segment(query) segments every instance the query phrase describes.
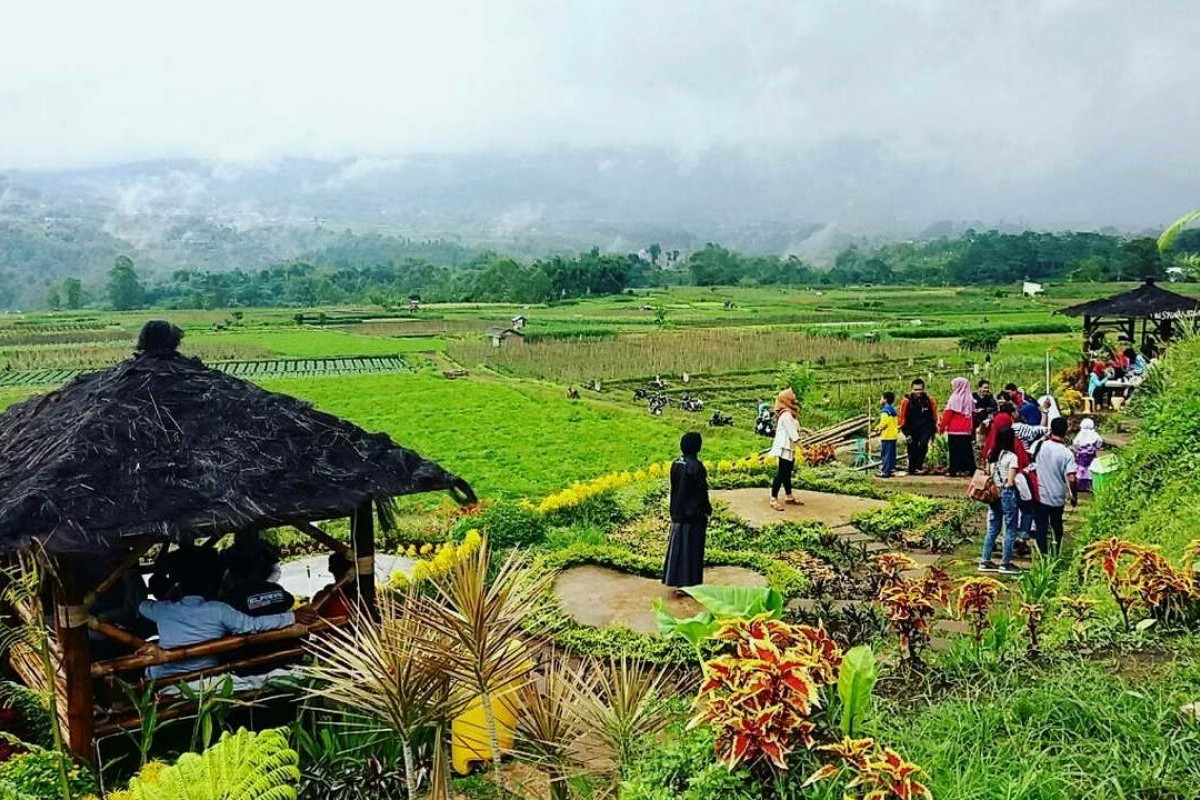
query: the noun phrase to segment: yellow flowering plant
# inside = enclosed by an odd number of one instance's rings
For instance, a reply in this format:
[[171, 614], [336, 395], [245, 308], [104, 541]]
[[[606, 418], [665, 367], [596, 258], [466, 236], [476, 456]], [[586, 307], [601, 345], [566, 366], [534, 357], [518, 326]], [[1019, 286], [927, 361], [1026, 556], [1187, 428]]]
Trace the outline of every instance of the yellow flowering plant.
[[400, 590], [412, 584], [416, 584], [441, 577], [449, 573], [460, 560], [478, 549], [482, 544], [482, 535], [478, 529], [473, 528], [467, 531], [461, 543], [446, 542], [436, 546], [429, 543], [419, 546], [413, 545], [403, 552], [407, 556], [417, 559], [410, 576], [400, 571], [393, 572], [389, 579], [387, 589]]

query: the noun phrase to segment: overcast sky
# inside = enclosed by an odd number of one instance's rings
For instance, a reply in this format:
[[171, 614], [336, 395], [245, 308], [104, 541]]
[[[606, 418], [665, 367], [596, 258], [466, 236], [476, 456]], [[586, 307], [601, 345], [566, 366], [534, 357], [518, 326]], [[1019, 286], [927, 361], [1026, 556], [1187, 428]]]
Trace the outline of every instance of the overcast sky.
[[762, 159], [819, 158], [850, 141], [899, 174], [939, 175], [945, 197], [1069, 184], [1075, 193], [1155, 192], [1163, 206], [1200, 205], [1200, 7], [1193, 0], [1108, 2], [971, 0], [780, 2], [745, 0], [565, 0], [561, 2], [353, 0], [207, 0], [203, 1], [6, 2], [0, 32], [0, 168], [51, 168], [175, 156], [261, 162], [285, 156], [401, 158], [410, 153], [533, 150], [547, 146], [656, 146], [669, 150], [685, 164], [716, 145], [743, 148]]

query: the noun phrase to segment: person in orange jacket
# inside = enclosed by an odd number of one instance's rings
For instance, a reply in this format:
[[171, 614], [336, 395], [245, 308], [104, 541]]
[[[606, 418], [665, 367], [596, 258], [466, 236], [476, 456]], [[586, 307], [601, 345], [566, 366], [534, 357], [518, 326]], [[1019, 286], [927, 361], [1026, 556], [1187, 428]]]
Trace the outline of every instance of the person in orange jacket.
[[926, 393], [924, 381], [918, 378], [912, 381], [909, 393], [902, 400], [899, 412], [899, 425], [907, 440], [908, 454], [908, 475], [919, 475], [923, 471], [929, 445], [938, 428], [938, 410], [935, 398]]

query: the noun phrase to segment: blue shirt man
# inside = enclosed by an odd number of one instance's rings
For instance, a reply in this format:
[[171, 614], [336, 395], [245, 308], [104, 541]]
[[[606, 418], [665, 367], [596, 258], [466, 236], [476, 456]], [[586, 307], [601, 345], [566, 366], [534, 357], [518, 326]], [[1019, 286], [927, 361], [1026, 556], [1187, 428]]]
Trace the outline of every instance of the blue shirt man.
[[[222, 602], [210, 601], [199, 595], [190, 594], [177, 601], [143, 601], [139, 607], [139, 614], [156, 623], [159, 635], [159, 646], [166, 649], [196, 644], [221, 638], [228, 635], [252, 633], [282, 628], [294, 624], [295, 618], [292, 612], [256, 617], [246, 615]], [[217, 666], [220, 662], [218, 655], [210, 655], [149, 667], [146, 675], [152, 679], [160, 679]]]

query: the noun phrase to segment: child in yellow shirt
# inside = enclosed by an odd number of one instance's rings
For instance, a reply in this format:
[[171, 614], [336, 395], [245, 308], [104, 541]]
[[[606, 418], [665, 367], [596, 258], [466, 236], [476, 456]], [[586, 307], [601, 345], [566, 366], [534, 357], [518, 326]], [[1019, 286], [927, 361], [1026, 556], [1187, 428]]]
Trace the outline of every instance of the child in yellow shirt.
[[876, 477], [885, 478], [892, 477], [895, 469], [899, 428], [898, 412], [894, 406], [895, 396], [894, 392], [888, 391], [883, 393], [881, 398], [880, 419], [874, 430], [880, 434], [881, 444], [881, 459], [880, 470]]

